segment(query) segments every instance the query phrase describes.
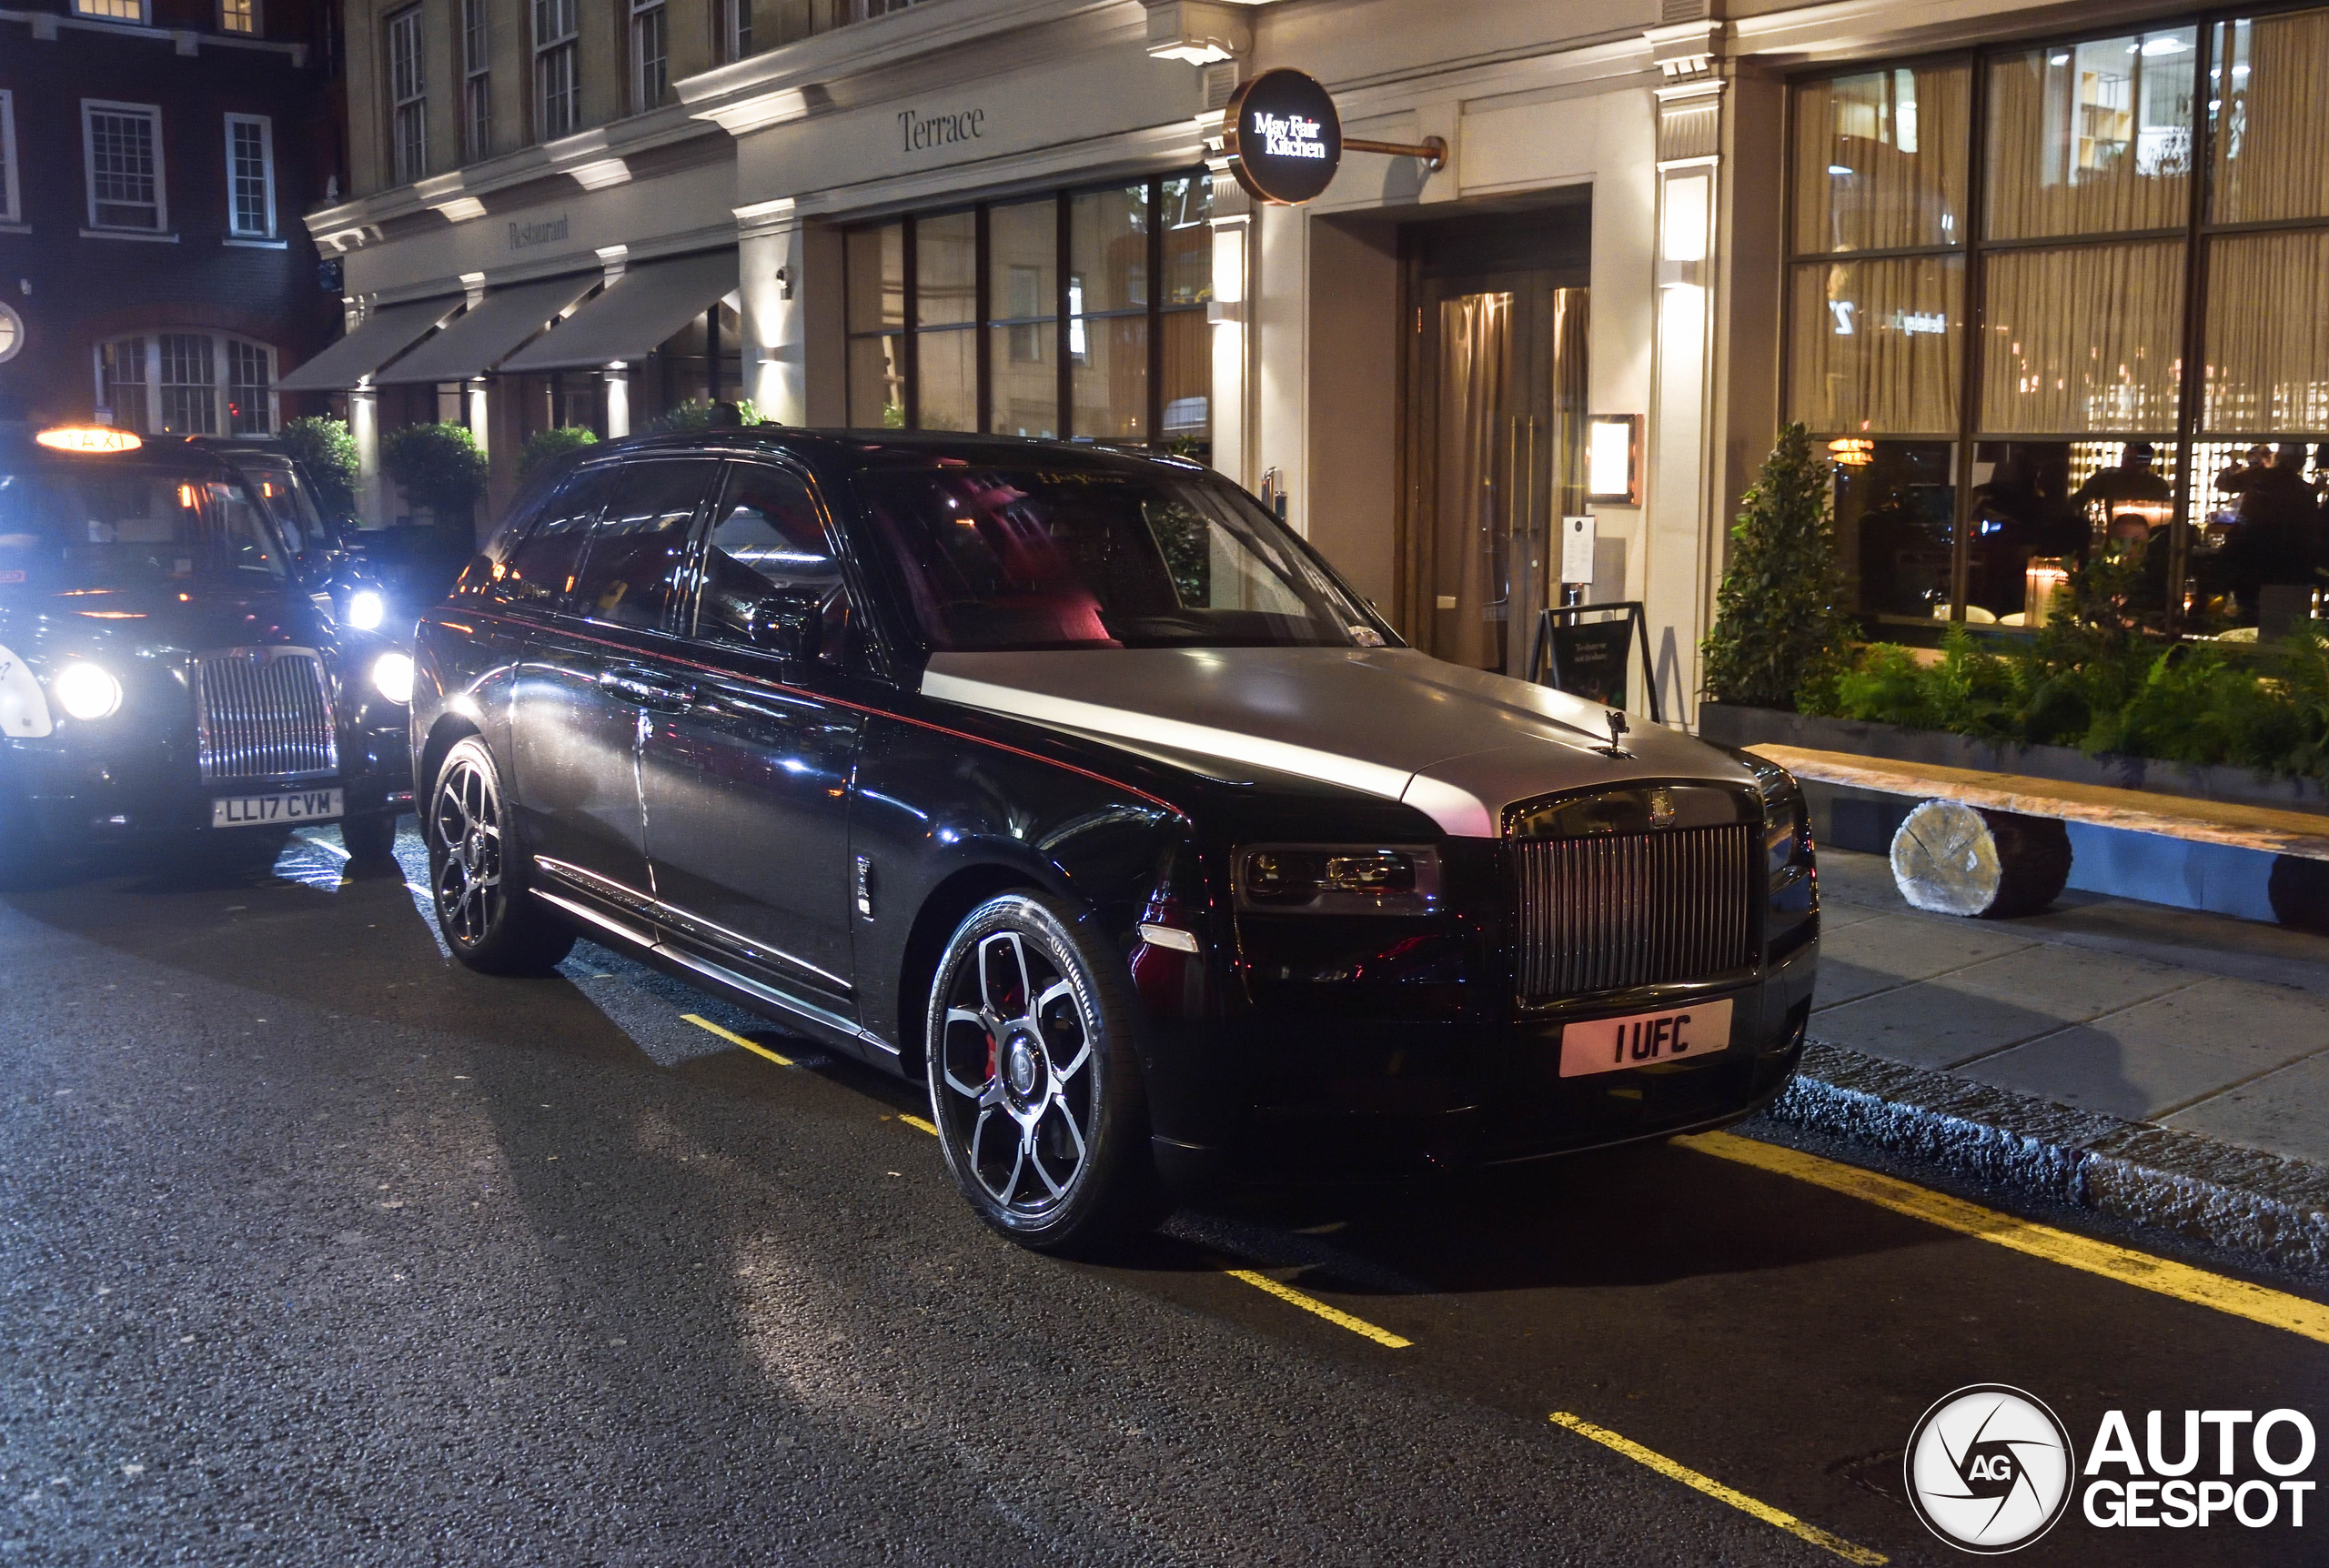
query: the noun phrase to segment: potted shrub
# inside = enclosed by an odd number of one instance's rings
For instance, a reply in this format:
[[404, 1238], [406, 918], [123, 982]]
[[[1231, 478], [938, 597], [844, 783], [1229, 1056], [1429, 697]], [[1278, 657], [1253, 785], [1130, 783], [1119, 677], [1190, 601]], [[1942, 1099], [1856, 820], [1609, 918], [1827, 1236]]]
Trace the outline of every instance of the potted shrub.
[[408, 502], [418, 509], [426, 509], [439, 525], [469, 524], [473, 507], [484, 491], [487, 478], [486, 460], [466, 426], [440, 423], [408, 426], [391, 432], [381, 440], [380, 459], [383, 471], [399, 486]]
[[1799, 423], [1786, 427], [1742, 502], [1742, 510], [1731, 531], [1729, 556], [1719, 591], [1717, 620], [1703, 646], [1705, 696], [1713, 702], [1792, 710], [1802, 689], [1829, 677], [1847, 651], [1852, 628], [1833, 531], [1830, 499], [1830, 467]]
[[343, 523], [356, 521], [359, 464], [357, 446], [348, 425], [341, 420], [319, 416], [293, 419], [284, 426], [280, 436], [287, 453], [304, 468], [315, 490], [318, 506], [328, 519]]
[[521, 450], [517, 471], [517, 483], [521, 488], [539, 467], [570, 452], [598, 441], [593, 430], [580, 427], [558, 427], [539, 431], [529, 437]]

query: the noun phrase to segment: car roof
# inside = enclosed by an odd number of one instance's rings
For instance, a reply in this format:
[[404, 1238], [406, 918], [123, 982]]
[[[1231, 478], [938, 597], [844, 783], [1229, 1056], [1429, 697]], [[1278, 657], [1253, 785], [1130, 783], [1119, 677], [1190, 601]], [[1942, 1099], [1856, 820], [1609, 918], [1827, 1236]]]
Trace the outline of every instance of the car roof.
[[737, 453], [754, 450], [790, 453], [818, 467], [842, 470], [888, 467], [924, 467], [946, 458], [988, 465], [1022, 466], [1035, 460], [1051, 468], [1094, 472], [1152, 472], [1160, 467], [1194, 474], [1208, 471], [1190, 459], [1144, 449], [1008, 436], [879, 428], [814, 428], [761, 424], [627, 437], [582, 448], [580, 461], [591, 465], [625, 457], [677, 452]]
[[129, 468], [156, 469], [187, 477], [232, 477], [234, 471], [224, 456], [194, 438], [167, 436], [144, 437], [136, 448], [120, 452], [66, 452], [38, 445], [29, 426], [0, 426], [0, 464], [17, 470], [32, 467], [90, 474]]

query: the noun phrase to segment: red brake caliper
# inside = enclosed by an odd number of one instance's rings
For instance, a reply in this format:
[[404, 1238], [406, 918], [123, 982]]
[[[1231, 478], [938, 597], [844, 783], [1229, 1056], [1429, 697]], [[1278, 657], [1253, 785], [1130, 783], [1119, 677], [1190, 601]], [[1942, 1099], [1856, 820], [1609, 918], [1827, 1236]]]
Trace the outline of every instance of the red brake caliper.
[[997, 1041], [990, 1032], [986, 1037], [987, 1052], [986, 1068], [986, 1081], [992, 1083], [997, 1079], [999, 1069], [999, 1056]]

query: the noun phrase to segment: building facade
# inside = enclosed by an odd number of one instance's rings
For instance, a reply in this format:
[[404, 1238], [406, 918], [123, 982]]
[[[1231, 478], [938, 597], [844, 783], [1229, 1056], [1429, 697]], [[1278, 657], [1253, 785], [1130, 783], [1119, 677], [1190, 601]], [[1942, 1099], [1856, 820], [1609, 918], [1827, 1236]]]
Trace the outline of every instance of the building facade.
[[340, 174], [331, 13], [305, 0], [30, 0], [32, 8], [0, 11], [0, 394], [45, 419], [102, 420], [151, 433], [267, 434], [305, 409], [276, 382], [329, 340], [342, 315], [335, 271], [319, 278], [319, 253], [299, 217], [326, 200]]
[[[989, 430], [1151, 444], [1196, 455], [1272, 500], [1422, 648], [1481, 668], [1522, 668], [1538, 610], [1577, 582], [1589, 600], [1642, 603], [1664, 711], [1689, 719], [1729, 521], [1782, 419], [1802, 420], [1836, 458], [1838, 510], [1859, 608], [1890, 636], [1933, 637], [1952, 619], [2028, 625], [2033, 583], [2112, 538], [2143, 539], [2149, 595], [2191, 625], [2251, 624], [2302, 577], [2268, 549], [2270, 507], [2319, 482], [2314, 451], [2329, 434], [2329, 141], [2319, 136], [2329, 25], [2319, 7], [2040, 6], [2007, 0], [1788, 5], [1763, 0], [639, 0], [592, 8], [564, 0], [359, 0], [348, 10], [353, 198], [308, 219], [345, 267], [351, 333], [293, 380], [348, 396], [360, 436], [411, 417], [464, 417], [487, 443], [503, 499], [527, 435], [562, 423], [619, 434], [690, 400], [744, 394], [785, 422]], [[1222, 115], [1239, 82], [1285, 65], [1326, 85], [1349, 136], [1447, 149], [1439, 160], [1348, 150], [1322, 196], [1295, 207], [1255, 202], [1226, 172]]]

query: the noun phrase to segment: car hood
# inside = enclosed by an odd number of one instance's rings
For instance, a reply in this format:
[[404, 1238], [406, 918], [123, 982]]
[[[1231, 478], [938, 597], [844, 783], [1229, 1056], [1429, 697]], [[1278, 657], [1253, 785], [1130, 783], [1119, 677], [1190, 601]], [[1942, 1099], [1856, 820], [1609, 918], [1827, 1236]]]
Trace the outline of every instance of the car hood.
[[1415, 806], [1456, 837], [1496, 838], [1505, 807], [1555, 792], [1644, 779], [1690, 779], [1753, 786], [1753, 776], [1728, 755], [1687, 736], [1647, 724], [1625, 735], [1621, 756], [1611, 756], [1604, 708], [1555, 689], [1452, 664], [1405, 648], [1271, 648], [944, 652], [932, 656], [921, 683], [924, 696], [1088, 735], [1222, 759], [1336, 784]]
[[304, 591], [294, 586], [253, 592], [234, 585], [180, 580], [170, 584], [65, 592], [13, 593], [0, 598], [0, 640], [29, 652], [39, 647], [105, 646], [119, 648], [195, 652], [221, 648], [279, 645], [322, 646], [334, 637]]

